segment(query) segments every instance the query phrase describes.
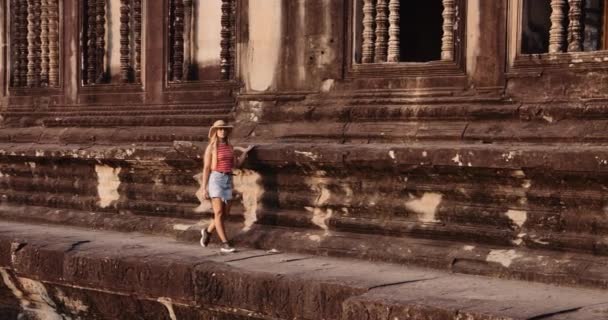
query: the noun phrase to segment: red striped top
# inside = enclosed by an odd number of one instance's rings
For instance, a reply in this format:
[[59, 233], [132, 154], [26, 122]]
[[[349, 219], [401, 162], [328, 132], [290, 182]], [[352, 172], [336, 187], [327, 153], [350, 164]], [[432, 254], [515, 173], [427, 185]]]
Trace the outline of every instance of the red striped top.
[[232, 171], [234, 160], [233, 151], [231, 147], [227, 144], [219, 143], [217, 147], [217, 162], [215, 171], [224, 172], [228, 173]]

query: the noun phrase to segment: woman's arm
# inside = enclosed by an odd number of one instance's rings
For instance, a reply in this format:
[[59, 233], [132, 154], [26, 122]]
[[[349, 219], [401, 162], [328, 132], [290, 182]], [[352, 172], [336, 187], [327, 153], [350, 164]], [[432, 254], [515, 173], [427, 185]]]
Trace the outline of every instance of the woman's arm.
[[254, 145], [250, 145], [246, 148], [236, 147], [233, 149], [237, 149], [243, 152], [241, 154], [237, 159], [237, 157], [233, 157], [234, 159], [234, 168], [241, 168], [243, 164], [247, 158], [248, 154], [255, 146]]
[[209, 199], [208, 188], [208, 181], [211, 169], [212, 156], [211, 151], [211, 147], [212, 146], [208, 145], [205, 151], [203, 158], [203, 178], [202, 185], [204, 189], [204, 197], [205, 199]]

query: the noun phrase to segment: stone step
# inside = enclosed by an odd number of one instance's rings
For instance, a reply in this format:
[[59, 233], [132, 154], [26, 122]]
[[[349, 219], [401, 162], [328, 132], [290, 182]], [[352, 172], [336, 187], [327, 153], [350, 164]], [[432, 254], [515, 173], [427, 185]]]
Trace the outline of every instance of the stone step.
[[200, 113], [196, 115], [156, 115], [124, 116], [115, 116], [93, 117], [79, 116], [55, 118], [42, 120], [44, 126], [51, 127], [104, 127], [129, 126], [209, 126], [215, 121], [219, 119], [228, 120], [230, 117], [223, 115], [200, 115]]
[[88, 230], [58, 226], [28, 224], [0, 221], [0, 310], [6, 314], [19, 314], [23, 317], [47, 316], [89, 318], [193, 319], [197, 318], [230, 319], [363, 319], [367, 320], [394, 319], [469, 319], [473, 320], [524, 319], [602, 319], [608, 315], [608, 291], [564, 287], [451, 273], [384, 263], [331, 258], [273, 250], [263, 251], [239, 247], [236, 254], [219, 254], [215, 245], [204, 249], [197, 245], [182, 243], [166, 238], [139, 234]]

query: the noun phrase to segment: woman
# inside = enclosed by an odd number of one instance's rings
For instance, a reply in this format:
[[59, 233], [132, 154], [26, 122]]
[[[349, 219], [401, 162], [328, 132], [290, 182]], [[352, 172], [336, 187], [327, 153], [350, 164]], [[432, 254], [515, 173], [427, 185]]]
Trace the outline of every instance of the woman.
[[209, 130], [209, 143], [205, 151], [204, 158], [203, 177], [204, 195], [205, 199], [210, 199], [214, 213], [214, 219], [208, 227], [201, 230], [201, 236], [200, 244], [206, 248], [215, 229], [222, 243], [220, 251], [227, 253], [236, 251], [229, 243], [224, 226], [224, 221], [230, 212], [233, 186], [232, 183], [232, 172], [233, 168], [241, 166], [253, 146], [246, 148], [238, 159], [234, 155], [234, 147], [230, 145], [228, 137], [233, 127], [228, 125], [222, 120], [217, 120]]

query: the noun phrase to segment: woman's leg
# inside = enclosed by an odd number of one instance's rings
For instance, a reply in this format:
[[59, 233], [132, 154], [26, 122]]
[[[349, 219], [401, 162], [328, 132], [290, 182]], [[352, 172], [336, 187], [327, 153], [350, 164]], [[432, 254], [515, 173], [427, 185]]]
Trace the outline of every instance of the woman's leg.
[[214, 213], [214, 220], [209, 226], [207, 230], [211, 233], [215, 229], [217, 229], [218, 236], [222, 242], [227, 242], [227, 238], [226, 236], [223, 222], [225, 218], [225, 211], [224, 204], [221, 198], [212, 198], [211, 200]]

